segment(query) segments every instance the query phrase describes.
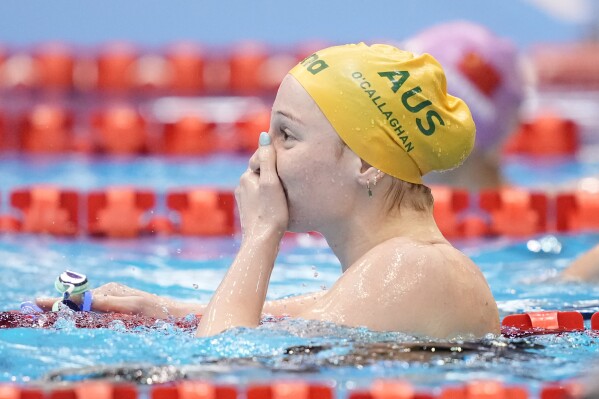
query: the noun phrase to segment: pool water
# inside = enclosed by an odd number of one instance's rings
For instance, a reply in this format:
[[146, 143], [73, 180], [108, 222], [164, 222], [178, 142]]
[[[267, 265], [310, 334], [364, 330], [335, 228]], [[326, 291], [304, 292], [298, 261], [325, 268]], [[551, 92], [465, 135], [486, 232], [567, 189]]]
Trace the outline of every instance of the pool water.
[[[147, 384], [183, 378], [203, 378], [230, 383], [292, 378], [334, 381], [341, 396], [349, 389], [368, 386], [377, 377], [400, 377], [428, 387], [490, 377], [512, 383], [526, 382], [534, 391], [542, 382], [569, 379], [587, 370], [599, 351], [598, 336], [589, 332], [519, 338], [489, 337], [477, 342], [433, 343], [398, 333], [379, 333], [360, 328], [346, 328], [325, 323], [290, 320], [274, 323], [266, 322], [257, 329], [235, 328], [215, 337], [197, 339], [192, 332], [161, 321], [153, 327], [127, 330], [116, 321], [107, 329], [75, 329], [72, 315], [65, 311], [51, 329], [0, 329], [0, 382], [73, 381], [96, 378], [117, 378]], [[74, 239], [16, 234], [0, 236], [0, 271], [1, 275], [0, 310], [16, 309], [21, 301], [55, 294], [53, 286], [56, 276], [68, 268], [87, 274], [94, 287], [113, 281], [185, 301], [207, 302], [234, 258], [240, 238], [147, 237], [129, 240], [94, 239], [81, 236]], [[529, 237], [525, 240], [479, 239], [455, 243], [481, 267], [498, 302], [501, 315], [547, 309], [582, 310], [586, 315], [599, 310], [599, 285], [557, 282], [555, 276], [580, 254], [599, 242], [599, 234], [585, 234]], [[116, 184], [132, 184], [160, 191], [200, 184], [232, 189], [247, 166], [247, 156], [216, 156], [200, 160], [147, 158], [123, 159], [39, 158], [31, 159], [8, 155], [0, 160], [0, 176], [4, 207], [10, 189], [43, 181], [84, 190]], [[340, 265], [322, 238], [302, 234], [284, 240], [267, 293], [269, 300], [328, 288], [340, 275]], [[596, 164], [568, 175], [563, 181], [597, 171]], [[521, 164], [510, 167], [532, 170], [535, 165]], [[546, 164], [537, 175], [549, 174]], [[530, 180], [539, 176], [529, 173]]]

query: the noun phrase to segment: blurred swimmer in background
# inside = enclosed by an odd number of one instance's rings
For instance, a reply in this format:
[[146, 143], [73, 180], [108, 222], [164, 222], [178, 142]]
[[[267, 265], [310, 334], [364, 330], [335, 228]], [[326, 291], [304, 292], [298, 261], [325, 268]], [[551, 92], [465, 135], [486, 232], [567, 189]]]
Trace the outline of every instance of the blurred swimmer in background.
[[[520, 112], [526, 89], [525, 68], [515, 45], [506, 38], [499, 37], [485, 27], [474, 23], [462, 21], [441, 24], [427, 29], [402, 43], [402, 48], [417, 53], [428, 53], [434, 56], [444, 68], [447, 78], [447, 89], [449, 93], [465, 100], [469, 107], [476, 125], [476, 137], [474, 150], [459, 168], [446, 171], [429, 173], [424, 179], [427, 184], [456, 186], [475, 191], [488, 188], [494, 188], [506, 184], [501, 173], [500, 152], [505, 140], [515, 128], [520, 119]], [[561, 275], [562, 279], [599, 282], [599, 245], [575, 259]]]
[[583, 281], [599, 283], [599, 245], [597, 245], [581, 255], [570, 264], [567, 269], [565, 269], [561, 275], [562, 278], [566, 280]]
[[458, 21], [434, 26], [401, 43], [403, 49], [417, 53], [428, 53], [435, 57], [444, 68], [447, 78], [447, 89], [449, 93], [463, 99], [468, 104], [476, 125], [475, 149], [459, 168], [441, 172], [430, 173], [425, 179], [425, 183], [430, 184], [457, 186], [474, 190], [497, 187], [505, 183], [501, 174], [500, 153], [504, 140], [516, 126], [519, 120], [519, 113], [524, 94], [524, 73], [517, 49], [508, 39], [497, 36], [485, 27], [470, 22]]

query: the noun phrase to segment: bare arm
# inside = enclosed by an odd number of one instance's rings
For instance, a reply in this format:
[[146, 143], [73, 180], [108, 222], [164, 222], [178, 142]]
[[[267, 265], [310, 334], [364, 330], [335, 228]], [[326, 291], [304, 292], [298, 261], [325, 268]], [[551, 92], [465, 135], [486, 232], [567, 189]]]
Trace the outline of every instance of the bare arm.
[[286, 197], [276, 169], [276, 154], [269, 135], [264, 131], [260, 136], [258, 149], [250, 160], [248, 169], [241, 177], [239, 186], [234, 190], [239, 210], [242, 235], [241, 248], [229, 270], [210, 301], [198, 326], [197, 335], [202, 336], [217, 334], [228, 328], [239, 326], [253, 327], [258, 325], [264, 305], [267, 290], [280, 242], [288, 225], [289, 215]]
[[284, 315], [293, 317], [297, 317], [301, 313], [315, 304], [317, 300], [327, 292], [325, 290], [294, 296], [282, 299], [269, 301], [265, 302], [262, 313], [276, 316], [280, 316]]
[[219, 333], [229, 328], [239, 326], [254, 327], [259, 324], [270, 278], [278, 250], [280, 237], [267, 235], [268, 236], [255, 238], [243, 243], [238, 254], [205, 310], [198, 327], [196, 336], [207, 336]]
[[563, 271], [562, 276], [564, 279], [571, 280], [582, 280], [592, 282], [599, 282], [599, 244], [571, 263], [567, 269]]
[[[117, 283], [109, 283], [92, 290], [94, 298], [92, 310], [98, 312], [116, 312], [130, 314], [135, 314], [158, 318], [177, 317], [184, 317], [190, 314], [201, 315], [205, 313], [207, 304], [185, 302], [163, 297]], [[262, 313], [277, 316], [287, 315], [295, 317], [322, 296], [327, 291], [318, 291], [316, 292], [265, 302]], [[54, 303], [61, 298], [38, 298], [36, 302], [44, 311], [50, 311]], [[70, 297], [80, 305], [82, 299], [78, 296]]]
[[[319, 291], [293, 296], [281, 299], [265, 301], [262, 311], [262, 315], [285, 316], [297, 317], [298, 315], [314, 305], [318, 299], [322, 297], [327, 291]], [[197, 304], [174, 301], [169, 311], [169, 315], [177, 317], [183, 317], [190, 314], [202, 315], [205, 313], [207, 304]]]

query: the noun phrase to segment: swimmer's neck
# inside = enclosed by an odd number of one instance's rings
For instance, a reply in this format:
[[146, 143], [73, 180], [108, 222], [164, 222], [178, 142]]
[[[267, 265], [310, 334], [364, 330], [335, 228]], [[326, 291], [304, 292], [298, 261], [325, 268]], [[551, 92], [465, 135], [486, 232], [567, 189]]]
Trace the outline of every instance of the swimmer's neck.
[[353, 218], [349, 220], [342, 221], [335, 226], [331, 225], [319, 232], [323, 234], [332, 250], [340, 261], [344, 272], [366, 253], [378, 245], [389, 240], [397, 238], [405, 238], [407, 242], [412, 241], [426, 244], [447, 243], [436, 224], [431, 211], [419, 211], [402, 209], [401, 213], [395, 212], [388, 215], [377, 212], [373, 214], [364, 213], [361, 217]]

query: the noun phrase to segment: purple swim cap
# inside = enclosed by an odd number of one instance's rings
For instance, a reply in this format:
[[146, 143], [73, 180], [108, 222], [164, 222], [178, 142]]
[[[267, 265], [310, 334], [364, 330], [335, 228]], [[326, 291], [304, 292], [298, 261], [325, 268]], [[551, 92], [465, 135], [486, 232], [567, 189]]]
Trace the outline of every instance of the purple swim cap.
[[434, 56], [444, 68], [447, 78], [448, 92], [463, 99], [469, 107], [477, 128], [475, 149], [485, 150], [498, 144], [506, 134], [514, 127], [523, 95], [523, 79], [516, 48], [509, 40], [497, 36], [484, 27], [469, 22], [459, 21], [434, 26], [407, 40], [402, 44], [404, 49], [418, 53], [428, 53]]

